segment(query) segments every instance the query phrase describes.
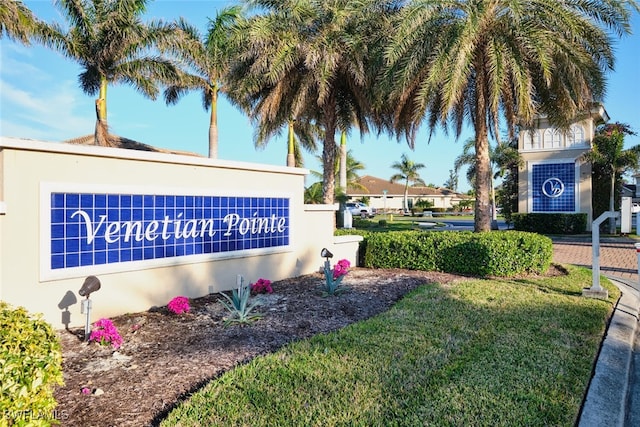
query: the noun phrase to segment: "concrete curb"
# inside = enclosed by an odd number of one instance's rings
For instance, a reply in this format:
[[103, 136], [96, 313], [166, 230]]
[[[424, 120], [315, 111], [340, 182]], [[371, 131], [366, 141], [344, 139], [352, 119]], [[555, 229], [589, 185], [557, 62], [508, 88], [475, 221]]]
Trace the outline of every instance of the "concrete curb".
[[624, 426], [626, 413], [626, 407], [632, 358], [640, 305], [640, 297], [635, 283], [618, 278], [607, 276], [609, 280], [620, 289], [622, 295], [616, 306], [598, 357], [594, 374], [591, 380], [585, 401], [578, 422], [579, 427]]

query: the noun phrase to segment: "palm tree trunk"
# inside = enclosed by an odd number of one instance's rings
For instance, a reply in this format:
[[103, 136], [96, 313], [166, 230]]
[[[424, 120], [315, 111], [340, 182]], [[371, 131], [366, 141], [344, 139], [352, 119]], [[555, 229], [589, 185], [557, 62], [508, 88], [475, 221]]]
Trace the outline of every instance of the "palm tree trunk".
[[[485, 77], [480, 71], [476, 77], [476, 96], [477, 100], [475, 116], [474, 120], [475, 124], [475, 140], [476, 162], [477, 173], [476, 180], [476, 196], [474, 230], [476, 232], [487, 232], [491, 230], [490, 200], [489, 189], [491, 178], [491, 172], [489, 150], [485, 92], [486, 86]], [[482, 58], [479, 58], [479, 63], [476, 69], [483, 70]]]
[[328, 204], [334, 204], [335, 180], [334, 170], [335, 166], [336, 146], [333, 133], [335, 129], [326, 128], [326, 132], [323, 147], [323, 203]]
[[346, 132], [342, 131], [341, 133], [340, 156], [339, 186], [342, 193], [346, 195], [347, 189], [347, 143]]
[[295, 161], [294, 145], [294, 126], [295, 120], [290, 119], [288, 123], [288, 141], [287, 154], [286, 165], [290, 167], [296, 167]]
[[325, 132], [323, 146], [323, 203], [328, 204], [333, 204], [335, 196], [335, 170], [336, 146], [335, 140], [336, 124], [336, 100], [333, 96], [325, 101], [322, 109]]
[[409, 211], [408, 206], [408, 187], [409, 183], [408, 178], [405, 183], [404, 195], [404, 199], [403, 203], [404, 207], [404, 212], [402, 213], [405, 213]]
[[218, 158], [218, 138], [217, 115], [217, 99], [218, 91], [217, 84], [214, 83], [212, 93], [211, 112], [210, 116], [209, 137], [209, 158], [216, 159]]
[[107, 79], [103, 76], [100, 83], [99, 95], [95, 102], [96, 116], [96, 124], [94, 134], [94, 144], [98, 146], [112, 146], [108, 133], [106, 97], [107, 91]]

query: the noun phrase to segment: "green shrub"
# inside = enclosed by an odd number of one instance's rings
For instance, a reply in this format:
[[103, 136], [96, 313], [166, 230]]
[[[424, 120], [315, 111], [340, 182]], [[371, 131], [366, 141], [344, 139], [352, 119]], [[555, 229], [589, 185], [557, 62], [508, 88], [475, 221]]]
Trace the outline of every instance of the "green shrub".
[[13, 308], [4, 302], [0, 302], [0, 407], [2, 411], [1, 425], [26, 426], [46, 426], [64, 417], [55, 412], [56, 402], [53, 395], [54, 386], [63, 384], [62, 365], [62, 356], [59, 340], [51, 326], [38, 316], [32, 316], [23, 308]]
[[515, 230], [544, 234], [580, 234], [585, 232], [587, 227], [587, 213], [575, 213], [571, 214], [561, 213], [513, 213], [512, 218]]
[[377, 224], [375, 222], [367, 219], [358, 218], [354, 217], [352, 223], [353, 227], [361, 229], [364, 229], [373, 227]]
[[381, 227], [386, 227], [388, 224], [386, 220], [382, 219], [378, 221], [378, 225]]
[[451, 231], [434, 232], [404, 231], [403, 232], [375, 233], [365, 236], [366, 248], [363, 266], [370, 268], [400, 268], [430, 271], [439, 271], [477, 276], [497, 276], [506, 277], [526, 273], [543, 273], [549, 268], [553, 254], [552, 243], [550, 239], [539, 234], [513, 231], [482, 233]]

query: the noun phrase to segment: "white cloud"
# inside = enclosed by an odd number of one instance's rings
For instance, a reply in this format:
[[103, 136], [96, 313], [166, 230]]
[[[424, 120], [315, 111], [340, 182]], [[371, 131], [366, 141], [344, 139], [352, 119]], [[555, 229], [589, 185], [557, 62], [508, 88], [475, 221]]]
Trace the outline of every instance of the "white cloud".
[[63, 140], [87, 134], [93, 132], [95, 117], [91, 99], [82, 93], [71, 82], [67, 81], [53, 87], [43, 86], [45, 90], [31, 91], [18, 88], [0, 79], [0, 112], [2, 119], [0, 130], [1, 135], [9, 136], [51, 140]]

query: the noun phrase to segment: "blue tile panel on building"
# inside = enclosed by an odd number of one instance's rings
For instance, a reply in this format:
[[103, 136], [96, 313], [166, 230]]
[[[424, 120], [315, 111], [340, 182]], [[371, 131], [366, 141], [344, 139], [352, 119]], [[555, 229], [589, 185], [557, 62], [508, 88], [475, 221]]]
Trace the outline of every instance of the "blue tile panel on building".
[[289, 211], [290, 199], [282, 197], [253, 197], [133, 194], [100, 194], [51, 192], [50, 228], [51, 236], [50, 269], [59, 269], [106, 264], [113, 264], [154, 259], [249, 250], [289, 245], [290, 218]]

